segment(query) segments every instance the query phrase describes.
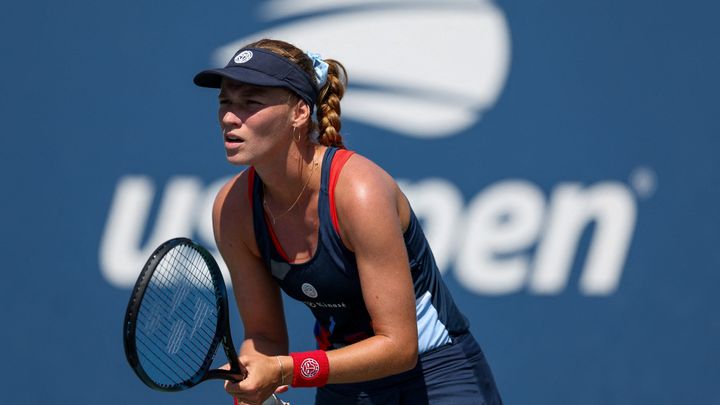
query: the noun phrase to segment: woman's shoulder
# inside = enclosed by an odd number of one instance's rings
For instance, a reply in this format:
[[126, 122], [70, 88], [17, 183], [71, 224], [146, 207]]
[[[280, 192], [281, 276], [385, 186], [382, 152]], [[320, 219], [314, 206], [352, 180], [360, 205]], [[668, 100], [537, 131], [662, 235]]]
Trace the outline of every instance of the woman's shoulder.
[[348, 159], [339, 176], [334, 190], [335, 208], [339, 217], [351, 221], [355, 220], [362, 221], [368, 215], [382, 211], [389, 207], [395, 207], [402, 193], [393, 177], [379, 165], [365, 156], [355, 153]]
[[367, 192], [367, 188], [374, 189], [376, 193], [380, 189], [395, 190], [397, 186], [395, 181], [389, 173], [377, 163], [361, 154], [356, 152], [351, 153], [339, 174], [337, 187], [342, 190], [342, 194], [351, 194]]
[[378, 237], [382, 234], [389, 233], [399, 229], [406, 230], [409, 219], [409, 206], [402, 192], [393, 177], [379, 165], [370, 159], [358, 154], [354, 154], [347, 161], [338, 179], [334, 192], [336, 214], [338, 218], [340, 236], [348, 248], [356, 252], [366, 238]]
[[249, 207], [249, 186], [251, 182], [253, 168], [248, 168], [233, 176], [228, 181], [227, 180], [219, 190], [216, 196], [215, 203], [215, 208], [223, 210], [229, 209], [232, 210], [245, 207]]

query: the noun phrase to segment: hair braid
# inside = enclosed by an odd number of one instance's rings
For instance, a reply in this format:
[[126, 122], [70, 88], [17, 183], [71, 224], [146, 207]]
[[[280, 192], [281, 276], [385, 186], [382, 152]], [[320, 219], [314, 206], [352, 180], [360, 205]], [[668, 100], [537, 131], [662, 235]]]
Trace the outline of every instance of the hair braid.
[[319, 127], [319, 142], [324, 145], [345, 148], [342, 137], [340, 133], [341, 125], [341, 110], [340, 101], [344, 95], [347, 79], [346, 72], [342, 64], [332, 59], [328, 59], [324, 61], [329, 64], [327, 81], [325, 85], [320, 91], [317, 102], [318, 108], [317, 114]]

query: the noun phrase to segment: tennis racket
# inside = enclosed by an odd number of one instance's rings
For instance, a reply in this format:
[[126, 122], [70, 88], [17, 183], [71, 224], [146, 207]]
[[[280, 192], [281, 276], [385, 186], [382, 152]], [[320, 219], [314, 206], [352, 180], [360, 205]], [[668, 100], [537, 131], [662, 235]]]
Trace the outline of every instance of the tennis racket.
[[[160, 245], [152, 254], [143, 268], [133, 289], [125, 315], [123, 339], [126, 357], [131, 367], [143, 383], [156, 390], [171, 392], [188, 389], [206, 380], [217, 379], [237, 381], [247, 377], [247, 372], [240, 364], [231, 336], [229, 322], [227, 293], [222, 275], [216, 261], [206, 249], [187, 238], [174, 238]], [[230, 370], [211, 369], [218, 347], [221, 343], [230, 365]], [[265, 404], [283, 404], [274, 395]]]

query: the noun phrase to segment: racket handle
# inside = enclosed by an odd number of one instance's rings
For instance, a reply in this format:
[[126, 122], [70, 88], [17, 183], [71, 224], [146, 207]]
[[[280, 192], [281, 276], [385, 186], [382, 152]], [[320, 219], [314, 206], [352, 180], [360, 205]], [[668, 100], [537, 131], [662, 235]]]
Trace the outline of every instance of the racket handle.
[[[278, 398], [274, 393], [273, 395], [264, 401], [262, 405], [291, 405], [288, 403], [284, 402]], [[234, 405], [239, 405], [237, 398], [233, 398], [234, 402]]]
[[262, 405], [284, 405], [288, 404], [279, 399], [275, 394], [271, 395]]

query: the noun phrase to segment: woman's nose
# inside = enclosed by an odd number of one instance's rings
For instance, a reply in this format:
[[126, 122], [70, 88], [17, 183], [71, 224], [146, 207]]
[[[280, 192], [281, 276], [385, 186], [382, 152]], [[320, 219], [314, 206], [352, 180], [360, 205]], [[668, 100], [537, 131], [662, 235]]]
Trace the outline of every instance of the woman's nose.
[[240, 117], [236, 114], [230, 111], [223, 111], [225, 112], [221, 112], [221, 116], [220, 119], [221, 123], [227, 126], [231, 126], [236, 127], [242, 125], [242, 121]]

